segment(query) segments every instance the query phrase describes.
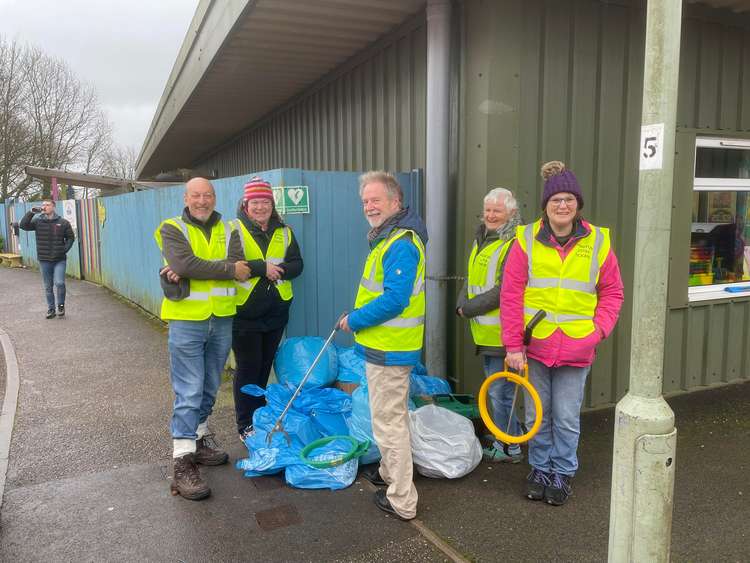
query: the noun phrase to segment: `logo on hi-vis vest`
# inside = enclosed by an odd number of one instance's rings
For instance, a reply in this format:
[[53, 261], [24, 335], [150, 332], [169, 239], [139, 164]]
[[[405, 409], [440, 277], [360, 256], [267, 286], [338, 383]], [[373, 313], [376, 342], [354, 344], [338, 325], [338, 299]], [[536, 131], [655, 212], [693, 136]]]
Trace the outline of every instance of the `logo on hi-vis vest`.
[[593, 248], [591, 244], [580, 244], [576, 246], [575, 255], [577, 258], [581, 258], [590, 259], [591, 257]]

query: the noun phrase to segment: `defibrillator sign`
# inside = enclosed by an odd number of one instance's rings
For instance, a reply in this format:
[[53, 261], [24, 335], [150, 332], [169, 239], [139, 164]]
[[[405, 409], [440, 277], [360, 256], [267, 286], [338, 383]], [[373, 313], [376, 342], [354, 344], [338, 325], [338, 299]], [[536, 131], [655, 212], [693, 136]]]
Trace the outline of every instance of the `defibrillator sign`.
[[295, 214], [310, 213], [308, 186], [284, 186], [282, 187], [273, 187], [274, 199], [277, 211], [281, 214]]

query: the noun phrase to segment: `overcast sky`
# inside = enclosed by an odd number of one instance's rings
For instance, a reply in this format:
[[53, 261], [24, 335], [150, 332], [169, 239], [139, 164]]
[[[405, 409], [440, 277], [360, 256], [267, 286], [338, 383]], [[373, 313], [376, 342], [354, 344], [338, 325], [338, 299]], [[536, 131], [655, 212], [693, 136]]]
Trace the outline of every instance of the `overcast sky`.
[[116, 143], [140, 150], [168, 77], [199, 0], [0, 0], [0, 33], [8, 40], [16, 39], [40, 47], [47, 53], [64, 59], [81, 80], [93, 84], [113, 126]]

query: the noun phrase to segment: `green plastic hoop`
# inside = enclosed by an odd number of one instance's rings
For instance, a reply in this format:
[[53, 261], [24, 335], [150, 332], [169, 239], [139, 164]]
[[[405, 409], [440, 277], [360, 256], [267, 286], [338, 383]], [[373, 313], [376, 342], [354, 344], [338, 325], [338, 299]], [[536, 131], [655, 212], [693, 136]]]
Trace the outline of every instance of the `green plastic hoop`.
[[[356, 438], [348, 435], [335, 435], [321, 438], [310, 443], [300, 452], [300, 458], [302, 462], [311, 467], [320, 469], [331, 468], [345, 463], [355, 458], [360, 457], [366, 453], [370, 446], [370, 441], [359, 442]], [[329, 460], [321, 461], [309, 459], [308, 456], [311, 452], [336, 440], [344, 440], [350, 442], [352, 446], [351, 450], [346, 453], [341, 454], [334, 458]]]

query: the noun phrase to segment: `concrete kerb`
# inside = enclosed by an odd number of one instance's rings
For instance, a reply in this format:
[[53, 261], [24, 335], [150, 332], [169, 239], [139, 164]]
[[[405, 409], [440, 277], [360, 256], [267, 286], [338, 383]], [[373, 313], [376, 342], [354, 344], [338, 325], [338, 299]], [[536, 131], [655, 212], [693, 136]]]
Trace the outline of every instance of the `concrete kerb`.
[[0, 327], [0, 340], [6, 364], [6, 386], [4, 399], [0, 416], [0, 508], [1, 510], [9, 459], [9, 454], [12, 434], [17, 406], [19, 389], [19, 373], [15, 350], [8, 334]]

